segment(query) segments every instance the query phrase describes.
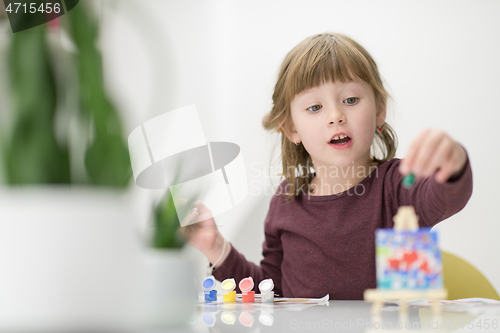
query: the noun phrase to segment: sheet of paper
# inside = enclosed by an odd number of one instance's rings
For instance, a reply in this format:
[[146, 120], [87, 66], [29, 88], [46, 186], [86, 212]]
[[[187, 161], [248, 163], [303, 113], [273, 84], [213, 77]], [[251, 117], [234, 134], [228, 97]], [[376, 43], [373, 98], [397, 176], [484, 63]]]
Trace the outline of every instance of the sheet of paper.
[[[490, 313], [495, 313], [500, 314], [500, 301], [491, 299], [481, 298], [465, 298], [467, 299], [447, 300], [440, 300], [439, 302], [442, 307], [443, 311], [450, 312], [480, 313], [487, 311]], [[432, 300], [414, 299], [407, 302], [408, 306], [413, 307], [432, 307]], [[386, 301], [386, 306], [381, 310], [388, 311], [399, 309], [400, 301]]]

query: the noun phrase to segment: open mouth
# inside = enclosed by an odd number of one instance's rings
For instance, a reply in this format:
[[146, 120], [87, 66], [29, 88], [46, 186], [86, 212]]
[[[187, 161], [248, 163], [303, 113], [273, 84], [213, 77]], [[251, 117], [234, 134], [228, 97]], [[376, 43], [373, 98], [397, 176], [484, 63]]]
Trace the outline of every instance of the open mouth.
[[338, 136], [334, 136], [330, 142], [331, 143], [337, 145], [344, 145], [348, 143], [351, 139], [351, 138], [346, 135], [342, 135]]

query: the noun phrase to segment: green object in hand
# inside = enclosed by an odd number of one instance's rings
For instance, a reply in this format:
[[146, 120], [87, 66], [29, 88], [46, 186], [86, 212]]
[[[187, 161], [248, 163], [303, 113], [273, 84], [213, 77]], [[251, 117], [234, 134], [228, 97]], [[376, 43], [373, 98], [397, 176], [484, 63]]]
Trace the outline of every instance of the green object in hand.
[[409, 173], [404, 177], [402, 181], [402, 185], [407, 188], [410, 189], [412, 188], [415, 182], [415, 176], [413, 173]]

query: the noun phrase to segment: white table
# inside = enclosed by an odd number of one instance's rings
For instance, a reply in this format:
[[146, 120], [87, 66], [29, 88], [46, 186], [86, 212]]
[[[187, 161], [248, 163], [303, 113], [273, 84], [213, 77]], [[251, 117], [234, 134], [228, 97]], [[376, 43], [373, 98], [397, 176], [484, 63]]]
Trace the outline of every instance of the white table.
[[203, 304], [199, 305], [191, 323], [187, 327], [168, 330], [170, 332], [299, 332], [305, 331], [310, 332], [337, 331], [342, 332], [414, 332], [419, 331], [438, 332], [500, 332], [500, 307], [481, 306], [470, 308], [469, 312], [461, 312], [449, 311], [444, 308], [440, 316], [436, 317], [432, 314], [431, 309], [425, 307], [417, 308], [409, 307], [408, 318], [402, 318], [396, 306], [385, 305], [380, 317], [373, 317], [370, 312], [371, 304], [360, 301], [329, 301], [327, 305], [315, 305], [287, 307], [264, 307], [252, 304], [241, 304], [237, 305], [223, 304], [216, 305], [210, 304]]

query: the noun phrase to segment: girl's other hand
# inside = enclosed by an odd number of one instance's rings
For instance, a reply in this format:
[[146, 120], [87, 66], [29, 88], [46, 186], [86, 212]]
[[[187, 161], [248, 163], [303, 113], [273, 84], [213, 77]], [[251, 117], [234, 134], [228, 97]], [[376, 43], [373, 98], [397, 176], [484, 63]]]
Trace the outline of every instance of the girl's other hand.
[[467, 159], [466, 153], [462, 146], [455, 141], [447, 134], [439, 130], [429, 129], [424, 129], [412, 142], [405, 158], [400, 162], [400, 172], [403, 174], [413, 173], [418, 177], [429, 177], [434, 174], [435, 180], [439, 183], [443, 183], [452, 177], [459, 175], [465, 166]]
[[[218, 230], [217, 226], [210, 210], [200, 201], [193, 203], [194, 208], [186, 216], [183, 220], [181, 225], [185, 225], [196, 219], [201, 219], [201, 221], [182, 227], [178, 229], [180, 235], [192, 246], [204, 253], [210, 262], [213, 263], [218, 260], [222, 253], [224, 243], [224, 239]], [[226, 246], [224, 257], [227, 256], [229, 246]], [[218, 265], [220, 265], [225, 258], [222, 258]], [[185, 199], [179, 199], [182, 200], [188, 201]]]

